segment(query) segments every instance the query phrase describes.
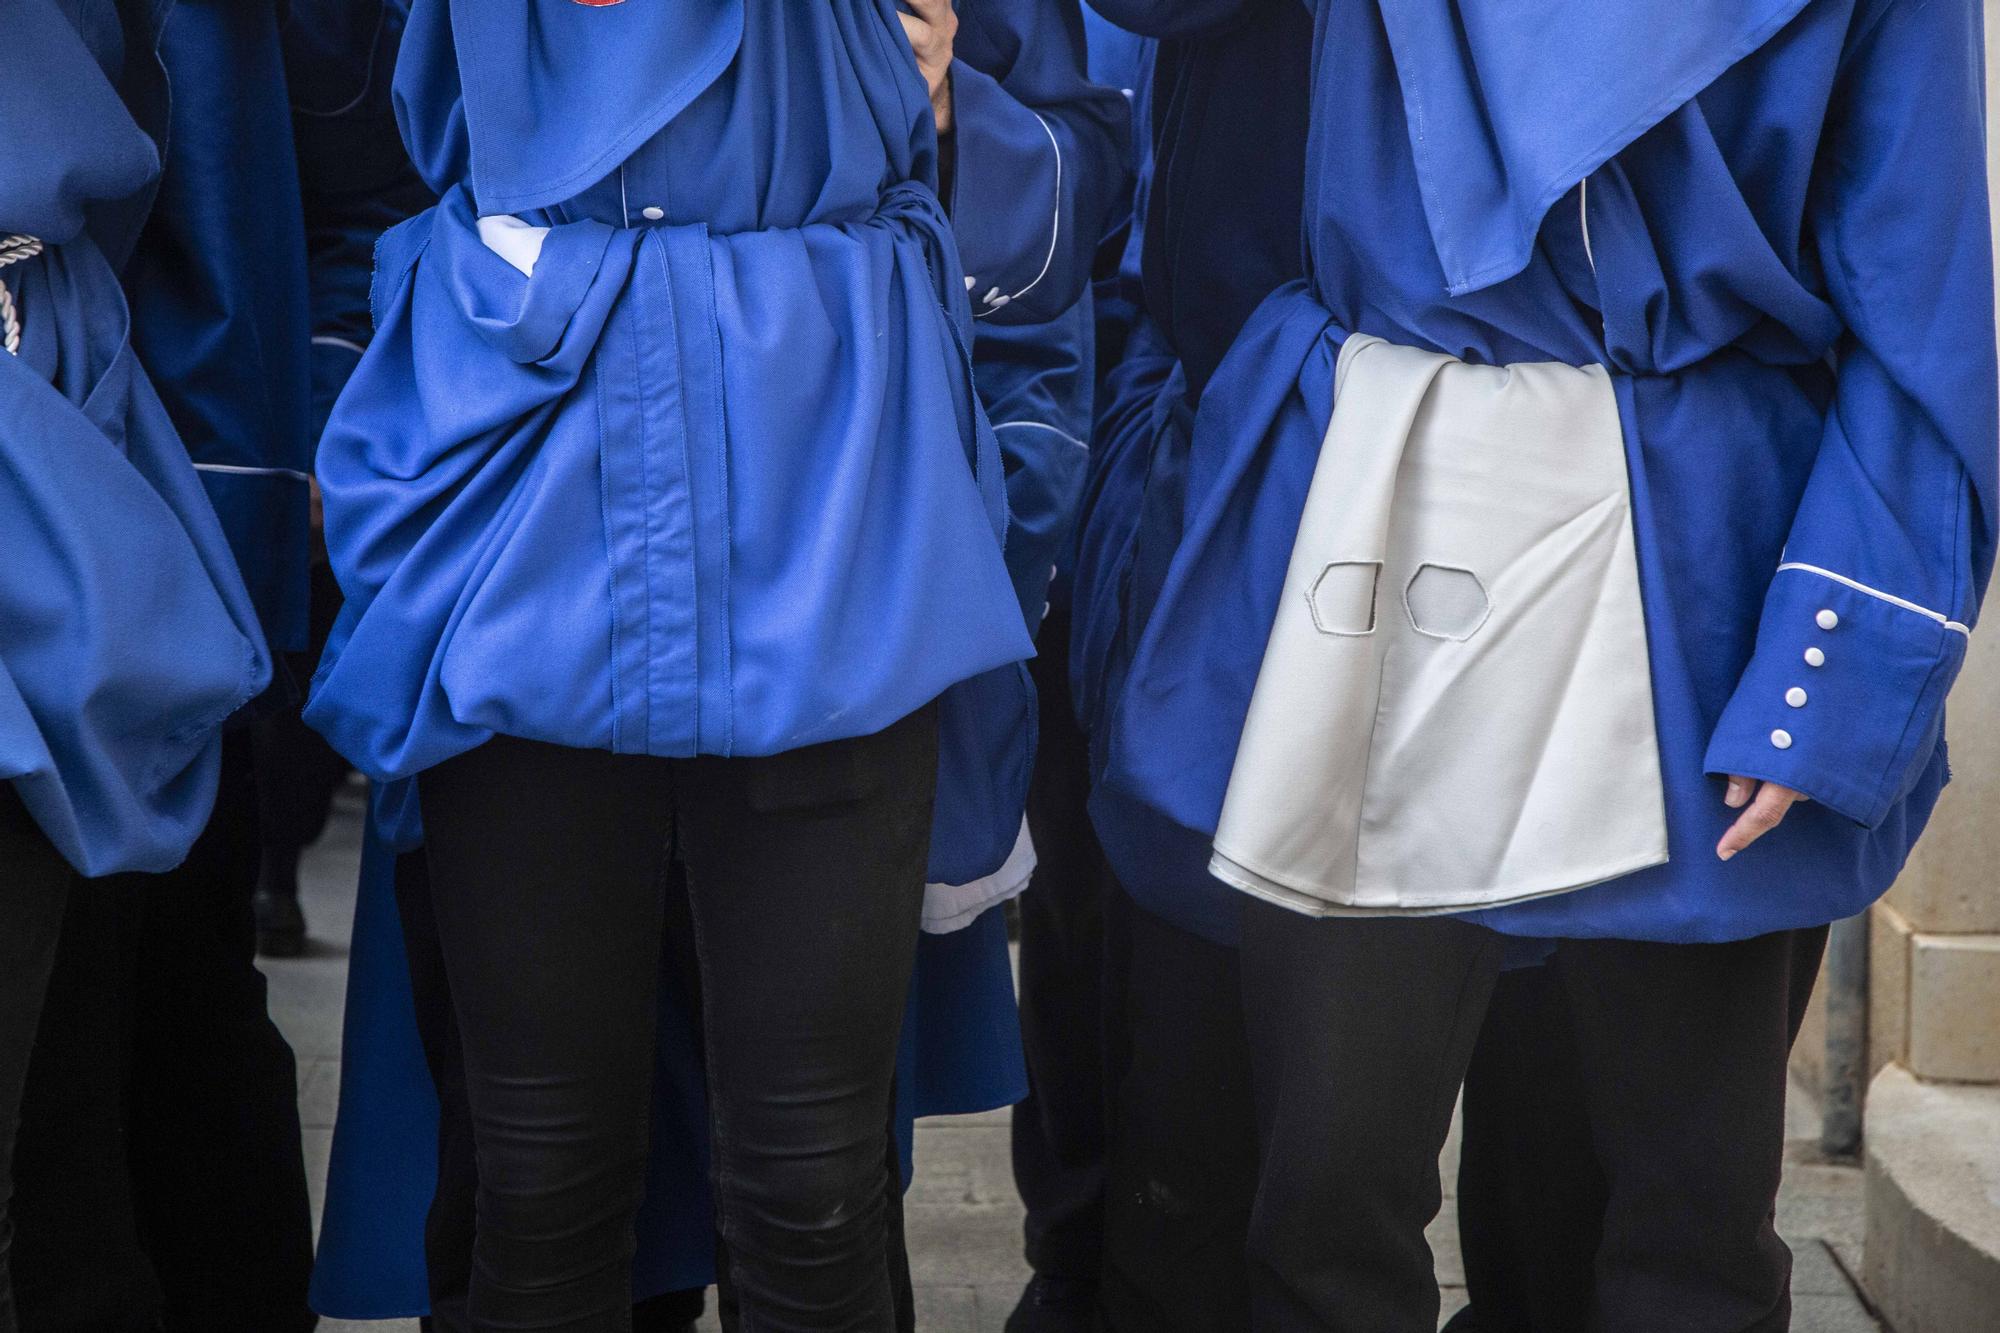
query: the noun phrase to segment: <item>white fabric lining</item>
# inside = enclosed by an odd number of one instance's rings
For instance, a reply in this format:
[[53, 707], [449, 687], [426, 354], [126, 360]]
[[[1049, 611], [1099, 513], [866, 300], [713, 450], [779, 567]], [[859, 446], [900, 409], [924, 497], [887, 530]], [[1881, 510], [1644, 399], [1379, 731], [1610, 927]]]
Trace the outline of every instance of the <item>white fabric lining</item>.
[[476, 226], [482, 243], [525, 277], [531, 277], [550, 228], [526, 223], [512, 214], [486, 215], [477, 219]]
[[1038, 858], [1024, 817], [1015, 845], [1001, 868], [992, 874], [965, 885], [930, 884], [926, 886], [922, 910], [921, 929], [925, 934], [949, 934], [968, 926], [989, 909], [1024, 892], [1038, 864]]

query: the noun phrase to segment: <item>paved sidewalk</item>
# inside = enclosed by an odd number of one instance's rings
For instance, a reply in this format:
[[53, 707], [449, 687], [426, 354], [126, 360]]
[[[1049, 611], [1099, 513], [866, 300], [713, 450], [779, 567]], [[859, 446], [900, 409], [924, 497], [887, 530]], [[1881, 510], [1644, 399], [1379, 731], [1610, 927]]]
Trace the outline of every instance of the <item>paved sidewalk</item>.
[[[1007, 1113], [924, 1122], [918, 1130], [917, 1177], [907, 1207], [921, 1333], [998, 1333], [1027, 1275], [1020, 1254], [1021, 1208], [1013, 1187], [1008, 1154]], [[293, 1044], [299, 1059], [301, 1108], [316, 1211], [325, 1173], [339, 1082], [339, 1040], [359, 843], [359, 803], [344, 797], [327, 837], [308, 859], [305, 893], [314, 946], [303, 960], [269, 964], [273, 1013]], [[1881, 1333], [1847, 1275], [1858, 1272], [1862, 1222], [1861, 1179], [1856, 1169], [1814, 1164], [1809, 1150], [1814, 1129], [1803, 1112], [1796, 1112], [1792, 1163], [1780, 1205], [1780, 1225], [1797, 1254], [1794, 1333]], [[1446, 1206], [1431, 1234], [1442, 1279], [1450, 1284], [1462, 1282], [1450, 1193], [1455, 1174], [1456, 1142], [1445, 1154]], [[415, 1321], [357, 1323], [326, 1321], [321, 1333], [416, 1333]], [[1462, 1288], [1446, 1288], [1447, 1315], [1463, 1302]]]

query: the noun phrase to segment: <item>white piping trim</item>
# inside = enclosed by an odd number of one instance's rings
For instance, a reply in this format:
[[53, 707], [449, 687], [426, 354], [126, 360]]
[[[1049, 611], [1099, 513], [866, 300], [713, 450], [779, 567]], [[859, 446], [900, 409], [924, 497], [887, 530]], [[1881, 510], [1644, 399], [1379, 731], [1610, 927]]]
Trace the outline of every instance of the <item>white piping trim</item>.
[[1967, 625], [1950, 619], [1944, 614], [1874, 588], [1847, 577], [1813, 565], [1797, 562], [1788, 562], [1780, 565], [1778, 572], [1797, 571], [1818, 575], [1856, 591], [1898, 607], [1921, 615], [1941, 625], [1947, 630], [1970, 636], [1970, 630]]
[[1060, 240], [1063, 194], [1064, 161], [1059, 141], [1048, 121], [1038, 112], [1034, 112], [1053, 148], [1056, 160], [1055, 193], [1051, 240], [1041, 269], [1029, 283], [1011, 295], [995, 300], [989, 297], [987, 303], [990, 308], [976, 318], [1008, 304], [1033, 290], [1050, 273]]
[[210, 463], [194, 463], [195, 471], [228, 475], [269, 476], [285, 477], [310, 484], [311, 478], [308, 473], [288, 468], [259, 467]]
[[1041, 422], [1030, 420], [1020, 420], [992, 424], [996, 432], [1009, 429], [1036, 429], [1053, 433], [1066, 442], [1080, 449], [1088, 451], [1088, 445], [1083, 441], [1054, 426]]
[[336, 347], [353, 352], [356, 356], [365, 355], [365, 347], [349, 339], [333, 335], [313, 335], [310, 340], [311, 345]]
[[1593, 274], [1597, 272], [1592, 244], [1588, 214], [1588, 178], [1584, 177], [1579, 183], [1579, 210], [1583, 243], [1587, 261]]

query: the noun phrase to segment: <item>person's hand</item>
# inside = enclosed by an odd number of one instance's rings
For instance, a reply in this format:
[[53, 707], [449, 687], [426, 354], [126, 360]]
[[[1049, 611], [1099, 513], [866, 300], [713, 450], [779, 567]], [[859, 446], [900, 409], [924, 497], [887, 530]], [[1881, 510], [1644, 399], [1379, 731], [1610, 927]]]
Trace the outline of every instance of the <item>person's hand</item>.
[[1728, 807], [1743, 812], [1719, 842], [1716, 851], [1720, 860], [1727, 861], [1778, 826], [1794, 804], [1808, 799], [1802, 793], [1775, 783], [1732, 775], [1728, 778], [1724, 800]]
[[958, 20], [951, 0], [906, 0], [912, 12], [898, 15], [928, 85], [938, 133], [943, 136], [952, 129], [952, 105], [949, 75]]

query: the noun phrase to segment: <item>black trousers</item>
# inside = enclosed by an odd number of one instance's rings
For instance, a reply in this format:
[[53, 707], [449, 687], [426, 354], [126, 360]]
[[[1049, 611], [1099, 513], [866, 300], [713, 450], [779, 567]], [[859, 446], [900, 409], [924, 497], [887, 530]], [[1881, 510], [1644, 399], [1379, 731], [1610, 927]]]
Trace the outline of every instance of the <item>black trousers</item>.
[[1103, 1245], [1108, 1112], [1107, 1049], [1119, 1002], [1107, 966], [1107, 909], [1121, 897], [1088, 819], [1088, 743], [1074, 719], [1067, 675], [1069, 626], [1066, 611], [1050, 614], [1039, 635], [1039, 655], [1029, 663], [1039, 693], [1039, 743], [1026, 812], [1039, 863], [1020, 902], [1019, 1009], [1030, 1091], [1010, 1120], [1015, 1183], [1026, 1207], [1025, 1258], [1037, 1275], [1094, 1283], [1099, 1278]]
[[1113, 1333], [1238, 1333], [1250, 1325], [1245, 1243], [1257, 1175], [1255, 1108], [1243, 1015], [1238, 951], [1196, 936], [1139, 907], [1120, 893], [1111, 914], [1122, 974], [1121, 1035], [1112, 1047], [1113, 1111], [1100, 1310]]
[[183, 867], [164, 875], [127, 875], [74, 881], [27, 1083], [16, 1161], [15, 1291], [24, 1333], [114, 1333], [161, 1328], [179, 1333], [290, 1333], [317, 1325], [305, 1302], [313, 1247], [291, 1050], [268, 1016], [265, 980], [255, 966], [251, 901], [257, 862], [256, 797], [247, 736], [236, 732], [225, 739], [222, 785], [211, 821]]
[[[1451, 1333], [1580, 1333], [1590, 1327], [1596, 1265], [1610, 1189], [1592, 1146], [1583, 1069], [1561, 968], [1538, 967], [1505, 972], [1498, 982], [1474, 1051], [1463, 1091], [1457, 1212], [1470, 1304], [1447, 1325]], [[1816, 980], [1822, 932], [1798, 932], [1786, 1006], [1788, 1044], [1796, 1041]]]
[[[1264, 1161], [1249, 1237], [1254, 1328], [1427, 1333], [1437, 1325], [1438, 1293], [1423, 1230], [1440, 1205], [1436, 1160], [1499, 972], [1502, 941], [1488, 930], [1445, 919], [1314, 920], [1258, 902], [1245, 913], [1244, 990]], [[1809, 988], [1826, 932], [1787, 932], [1720, 946], [1564, 940], [1551, 962], [1568, 1003], [1592, 1148], [1607, 1181], [1588, 1327], [1606, 1333], [1772, 1333], [1789, 1327], [1790, 1253], [1776, 1234], [1773, 1212], [1782, 1172], [1785, 1093], [1795, 994]]]
[[884, 1185], [884, 1140], [901, 1018], [917, 941], [936, 769], [936, 711], [928, 708], [876, 735], [766, 758], [663, 760], [499, 738], [428, 772], [421, 783], [433, 917], [451, 995], [479, 1176], [464, 1328], [622, 1333], [631, 1327], [630, 1269], [648, 1142], [661, 951], [674, 951], [698, 981], [711, 1106], [712, 1168], [724, 1265], [742, 1328], [760, 1330], [888, 1330], [896, 1322]]
[[[469, 1328], [467, 1308], [472, 1278], [479, 1176], [470, 1107], [466, 1097], [464, 1060], [432, 904], [428, 859], [420, 850], [398, 858], [394, 875], [417, 1024], [429, 1071], [439, 1099], [438, 1179], [426, 1221], [425, 1248], [431, 1315], [419, 1320], [424, 1333], [452, 1333]], [[914, 1329], [913, 1293], [902, 1223], [902, 1182], [892, 1126], [886, 1154], [885, 1175], [889, 1213], [889, 1257], [897, 1306], [896, 1327], [906, 1333]], [[679, 1333], [702, 1317], [706, 1304], [706, 1291], [698, 1288], [661, 1294], [633, 1303], [632, 1333]], [[685, 974], [679, 957], [664, 959], [665, 973], [699, 1013], [698, 980]], [[725, 1327], [737, 1328], [741, 1310], [733, 1299], [724, 1298], [722, 1311]]]
[[11, 782], [0, 783], [0, 1333], [17, 1333], [19, 1327], [11, 1282], [13, 1166], [22, 1097], [60, 933], [72, 871], [30, 818]]

